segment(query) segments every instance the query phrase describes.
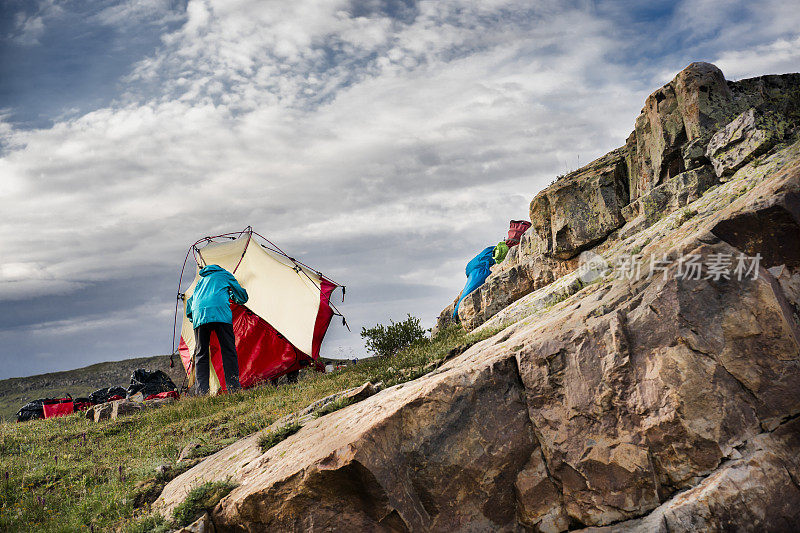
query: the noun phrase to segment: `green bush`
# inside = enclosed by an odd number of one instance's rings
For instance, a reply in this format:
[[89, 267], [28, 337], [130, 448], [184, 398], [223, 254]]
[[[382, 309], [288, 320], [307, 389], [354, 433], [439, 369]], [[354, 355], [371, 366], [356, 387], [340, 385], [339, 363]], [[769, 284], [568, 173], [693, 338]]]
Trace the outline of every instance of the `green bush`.
[[131, 524], [127, 529], [127, 533], [167, 533], [172, 530], [170, 525], [158, 512], [143, 518], [138, 521]]
[[406, 320], [396, 323], [390, 320], [390, 326], [380, 324], [368, 329], [362, 326], [361, 337], [365, 339], [365, 345], [368, 350], [377, 356], [382, 357], [392, 356], [415, 343], [427, 341], [426, 330], [421, 327], [419, 319], [409, 314]]
[[126, 533], [166, 533], [190, 525], [206, 512], [210, 512], [223, 498], [238, 485], [228, 480], [217, 482], [207, 482], [192, 489], [187, 495], [184, 501], [179, 504], [173, 511], [172, 520], [167, 521], [158, 513], [147, 515], [128, 525]]

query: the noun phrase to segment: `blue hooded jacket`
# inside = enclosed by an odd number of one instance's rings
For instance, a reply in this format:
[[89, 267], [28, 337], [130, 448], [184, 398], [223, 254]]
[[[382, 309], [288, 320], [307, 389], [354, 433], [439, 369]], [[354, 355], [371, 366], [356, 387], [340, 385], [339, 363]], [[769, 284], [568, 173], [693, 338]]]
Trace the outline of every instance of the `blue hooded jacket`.
[[193, 293], [186, 303], [186, 315], [193, 324], [194, 328], [207, 323], [216, 322], [232, 323], [232, 314], [229, 303], [231, 299], [238, 304], [243, 304], [247, 302], [248, 298], [247, 292], [240, 285], [231, 273], [217, 265], [209, 265], [200, 270], [200, 278], [196, 285]]

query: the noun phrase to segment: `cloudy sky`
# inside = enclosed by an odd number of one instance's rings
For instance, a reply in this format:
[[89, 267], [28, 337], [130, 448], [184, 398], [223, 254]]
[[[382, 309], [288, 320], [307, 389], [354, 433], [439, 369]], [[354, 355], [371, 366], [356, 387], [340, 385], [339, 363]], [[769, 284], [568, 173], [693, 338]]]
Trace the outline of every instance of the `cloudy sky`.
[[188, 246], [202, 236], [253, 227], [286, 250], [348, 286], [344, 310], [354, 333], [334, 323], [323, 347], [323, 355], [349, 357], [361, 355], [360, 327], [416, 314], [428, 326], [464, 285], [464, 265], [477, 251], [503, 238], [510, 218], [527, 218], [529, 200], [558, 174], [575, 168], [624, 143], [645, 97], [695, 59], [717, 63], [729, 79], [800, 70], [800, 10], [785, 0], [745, 1], [705, 0], [632, 2], [480, 0], [283, 0], [97, 0], [4, 0], [0, 10], [0, 378], [72, 368], [100, 361], [170, 352], [174, 297], [180, 265]]

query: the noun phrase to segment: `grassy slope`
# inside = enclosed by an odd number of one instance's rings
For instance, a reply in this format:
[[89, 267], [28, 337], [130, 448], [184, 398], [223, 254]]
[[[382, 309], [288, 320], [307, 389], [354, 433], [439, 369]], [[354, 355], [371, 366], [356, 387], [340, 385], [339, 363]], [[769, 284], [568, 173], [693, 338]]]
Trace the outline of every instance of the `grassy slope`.
[[[334, 374], [308, 374], [296, 384], [277, 387], [266, 386], [220, 397], [186, 398], [169, 406], [118, 420], [93, 423], [77, 414], [57, 419], [0, 424], [0, 531], [65, 531], [126, 529], [134, 518], [146, 514], [148, 505], [141, 500], [155, 500], [165, 477], [155, 475], [158, 465], [174, 466], [181, 449], [190, 442], [202, 443], [194, 454], [207, 456], [237, 439], [264, 428], [277, 419], [332, 393], [370, 381], [382, 381], [388, 386], [418, 377], [429, 362], [442, 360], [454, 347], [480, 340], [457, 329], [442, 332], [435, 340], [417, 345], [391, 358], [366, 360]], [[481, 339], [495, 332], [482, 332]], [[177, 475], [179, 469], [171, 468], [172, 476]], [[151, 495], [145, 499], [143, 494], [148, 488]]]
[[130, 380], [130, 375], [136, 368], [144, 368], [150, 370], [161, 370], [167, 373], [179, 387], [182, 383], [184, 375], [180, 360], [176, 357], [174, 368], [169, 368], [169, 355], [157, 356], [105, 362], [73, 370], [50, 373], [26, 377], [0, 380], [0, 420], [15, 420], [16, 413], [20, 407], [32, 399], [48, 397], [60, 397], [70, 393], [73, 398], [87, 395], [97, 389], [112, 386], [128, 387]]

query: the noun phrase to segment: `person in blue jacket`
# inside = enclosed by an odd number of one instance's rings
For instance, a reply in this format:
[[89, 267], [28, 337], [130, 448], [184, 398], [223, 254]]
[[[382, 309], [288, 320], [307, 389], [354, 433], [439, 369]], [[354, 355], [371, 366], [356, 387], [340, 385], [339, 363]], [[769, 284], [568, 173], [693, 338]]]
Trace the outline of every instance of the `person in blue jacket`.
[[209, 394], [209, 349], [211, 332], [215, 333], [220, 345], [226, 387], [229, 393], [240, 389], [238, 359], [236, 351], [231, 311], [229, 301], [241, 304], [247, 303], [248, 295], [231, 273], [218, 265], [213, 264], [204, 267], [199, 271], [200, 276], [193, 293], [186, 303], [186, 315], [193, 325], [195, 336], [195, 362], [196, 390], [198, 394]]

